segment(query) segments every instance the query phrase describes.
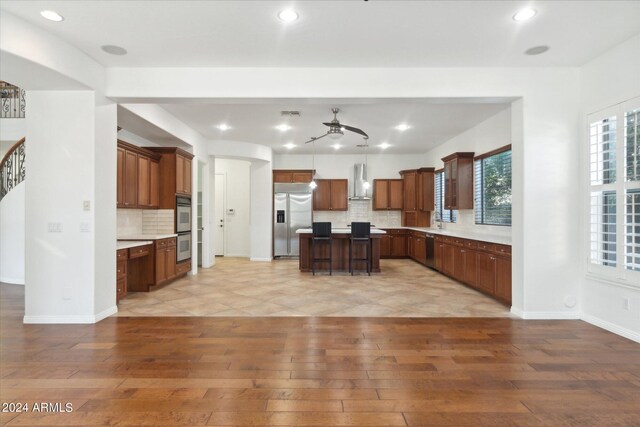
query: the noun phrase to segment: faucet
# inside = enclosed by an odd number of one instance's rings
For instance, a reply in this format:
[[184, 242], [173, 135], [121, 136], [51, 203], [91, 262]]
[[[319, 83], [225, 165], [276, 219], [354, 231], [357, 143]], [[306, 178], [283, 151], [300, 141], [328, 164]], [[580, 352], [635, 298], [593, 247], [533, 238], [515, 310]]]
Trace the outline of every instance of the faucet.
[[441, 218], [437, 217], [436, 217], [435, 221], [437, 222], [437, 228], [441, 230], [444, 230], [444, 223]]

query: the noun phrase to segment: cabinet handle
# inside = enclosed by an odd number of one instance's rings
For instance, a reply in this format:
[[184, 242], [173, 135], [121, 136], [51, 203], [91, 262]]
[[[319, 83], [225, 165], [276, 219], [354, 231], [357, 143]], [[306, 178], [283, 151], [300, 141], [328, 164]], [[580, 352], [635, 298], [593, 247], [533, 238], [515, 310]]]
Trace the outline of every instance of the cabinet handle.
[[466, 251], [465, 250], [461, 250], [461, 253], [465, 253]]

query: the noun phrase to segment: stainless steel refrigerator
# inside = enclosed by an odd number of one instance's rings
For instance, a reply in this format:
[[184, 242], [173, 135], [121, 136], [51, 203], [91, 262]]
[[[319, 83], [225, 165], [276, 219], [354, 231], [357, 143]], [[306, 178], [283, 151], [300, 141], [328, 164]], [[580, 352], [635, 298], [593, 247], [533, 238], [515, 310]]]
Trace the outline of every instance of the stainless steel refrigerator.
[[299, 256], [299, 240], [296, 230], [303, 228], [311, 228], [312, 224], [312, 194], [308, 184], [274, 184], [274, 257], [295, 257]]

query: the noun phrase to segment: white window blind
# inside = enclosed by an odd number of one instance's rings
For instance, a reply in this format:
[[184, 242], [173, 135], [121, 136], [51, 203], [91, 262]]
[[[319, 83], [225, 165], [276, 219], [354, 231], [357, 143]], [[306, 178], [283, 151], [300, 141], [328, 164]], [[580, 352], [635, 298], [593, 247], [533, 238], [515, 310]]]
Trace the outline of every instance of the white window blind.
[[491, 156], [480, 159], [475, 161], [475, 175], [474, 179], [475, 187], [475, 220], [476, 224], [498, 225], [511, 225], [512, 207], [512, 199], [511, 184], [512, 174], [511, 149]]
[[640, 111], [639, 98], [590, 116], [589, 125], [589, 255], [589, 273], [622, 283], [640, 285]]

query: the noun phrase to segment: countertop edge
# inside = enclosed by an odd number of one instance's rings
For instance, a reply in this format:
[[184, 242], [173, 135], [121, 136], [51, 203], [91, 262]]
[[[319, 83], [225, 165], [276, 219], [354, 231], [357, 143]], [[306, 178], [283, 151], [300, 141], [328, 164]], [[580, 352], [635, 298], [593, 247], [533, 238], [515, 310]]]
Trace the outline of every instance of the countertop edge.
[[496, 236], [470, 232], [442, 230], [424, 227], [415, 227], [402, 226], [398, 227], [378, 227], [384, 229], [399, 229], [412, 230], [420, 232], [467, 239], [497, 244], [507, 245], [512, 246], [511, 237]]

